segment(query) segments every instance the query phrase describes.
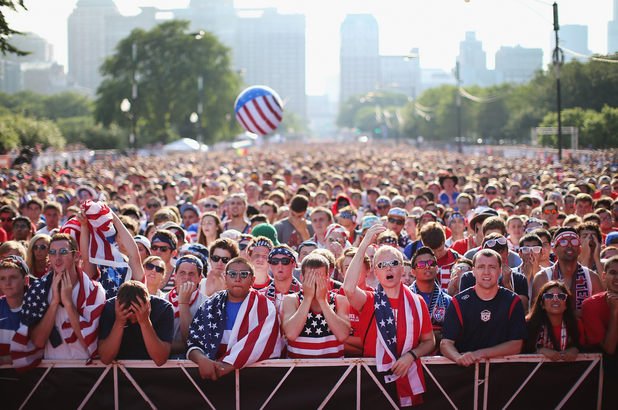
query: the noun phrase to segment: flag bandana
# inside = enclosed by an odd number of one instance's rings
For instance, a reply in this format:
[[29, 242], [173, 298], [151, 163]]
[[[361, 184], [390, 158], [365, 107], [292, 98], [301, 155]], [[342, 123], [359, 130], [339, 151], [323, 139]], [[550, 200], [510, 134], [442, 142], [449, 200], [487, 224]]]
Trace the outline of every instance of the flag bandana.
[[[397, 359], [419, 344], [422, 325], [422, 307], [419, 300], [420, 296], [414, 295], [411, 290], [402, 284], [400, 288], [397, 317], [396, 319], [389, 300], [380, 283], [375, 293], [375, 322], [377, 327], [376, 350], [376, 363], [378, 372], [389, 372]], [[406, 376], [400, 378], [390, 373], [385, 376], [385, 382], [389, 383], [395, 381], [401, 408], [422, 403], [422, 394], [425, 390], [425, 385], [421, 362], [418, 358], [410, 367]]]
[[[220, 360], [228, 363], [238, 369], [256, 362], [273, 357], [279, 357], [280, 351], [277, 342], [279, 335], [279, 324], [274, 304], [263, 295], [252, 289], [242, 303], [228, 341], [225, 352]], [[187, 356], [194, 348], [201, 351], [212, 360], [216, 360], [222, 341], [226, 318], [227, 291], [223, 290], [218, 292], [202, 304], [195, 315], [191, 325], [188, 340], [188, 349]]]
[[105, 203], [86, 200], [81, 204], [81, 208], [85, 215], [90, 228], [90, 246], [88, 251], [89, 259], [92, 264], [116, 267], [126, 267], [129, 265], [125, 261], [116, 244], [116, 231], [113, 222], [113, 217], [110, 209]]
[[[29, 328], [37, 324], [44, 316], [49, 306], [50, 291], [57, 291], [51, 289], [54, 272], [50, 272], [35, 282], [28, 289], [24, 299], [20, 327], [16, 332], [11, 343], [11, 355], [14, 367], [23, 370], [37, 366], [43, 357], [44, 349], [36, 347], [31, 341], [29, 335]], [[88, 352], [91, 358], [95, 355], [97, 347], [99, 319], [105, 304], [105, 292], [98, 283], [91, 281], [85, 273], [81, 272], [78, 274], [79, 288], [76, 306], [80, 319], [80, 328], [87, 347]], [[63, 343], [78, 343], [78, 339], [68, 319], [62, 325], [60, 329], [53, 327], [50, 336], [50, 342], [54, 348]]]

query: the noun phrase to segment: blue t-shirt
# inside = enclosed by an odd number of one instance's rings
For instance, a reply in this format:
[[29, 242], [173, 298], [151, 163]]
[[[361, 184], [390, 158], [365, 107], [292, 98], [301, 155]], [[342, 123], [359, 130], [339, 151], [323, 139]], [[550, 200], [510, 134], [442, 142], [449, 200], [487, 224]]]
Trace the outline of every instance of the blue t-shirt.
[[514, 293], [504, 288], [500, 287], [497, 294], [493, 299], [485, 301], [478, 297], [474, 288], [469, 288], [453, 297], [447, 310], [443, 328], [443, 338], [453, 340], [458, 351], [462, 353], [495, 346], [508, 341], [517, 340], [526, 340], [527, 334], [523, 306], [518, 296]]
[[227, 301], [225, 311], [226, 309], [226, 323], [225, 330], [232, 330], [242, 303], [243, 302], [233, 302]]
[[21, 307], [13, 310], [9, 306], [5, 296], [0, 297], [0, 355], [9, 355], [9, 347], [15, 331], [19, 328], [21, 316]]
[[423, 246], [422, 240], [418, 239], [418, 240], [409, 243], [404, 249], [404, 254], [407, 259], [408, 260], [412, 260], [411, 259], [414, 254], [419, 248]]

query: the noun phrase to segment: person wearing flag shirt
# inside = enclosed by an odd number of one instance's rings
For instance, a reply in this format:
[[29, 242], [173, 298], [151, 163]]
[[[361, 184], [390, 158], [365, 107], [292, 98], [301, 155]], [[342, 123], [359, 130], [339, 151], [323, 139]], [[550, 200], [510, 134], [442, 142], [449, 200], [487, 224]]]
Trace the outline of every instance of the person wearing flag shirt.
[[379, 284], [375, 291], [363, 291], [358, 285], [363, 259], [370, 245], [375, 242], [377, 235], [387, 229], [383, 225], [376, 224], [369, 228], [349, 266], [344, 279], [344, 290], [351, 307], [360, 312], [360, 329], [363, 336], [363, 357], [376, 357], [377, 368], [379, 372], [391, 372], [384, 377], [387, 383], [395, 381], [400, 404], [403, 407], [421, 403], [425, 386], [420, 357], [431, 353], [435, 346], [435, 340], [427, 307], [421, 296], [415, 294], [402, 284], [401, 278], [403, 271], [403, 254], [398, 250], [389, 246], [379, 247], [374, 256], [374, 265]]
[[552, 248], [557, 259], [556, 263], [548, 268], [544, 268], [535, 274], [533, 281], [532, 300], [535, 300], [540, 291], [541, 287], [550, 280], [557, 280], [563, 282], [574, 296], [573, 303], [569, 308], [574, 309], [579, 318], [581, 314], [582, 305], [584, 300], [603, 290], [603, 286], [597, 273], [580, 264], [578, 258], [581, 251], [581, 241], [579, 236], [573, 228], [567, 227], [560, 227], [554, 234], [552, 240]]
[[158, 297], [149, 295], [146, 285], [139, 281], [129, 280], [121, 285], [117, 295], [107, 301], [101, 317], [98, 351], [102, 362], [108, 364], [117, 359], [140, 360], [153, 360], [159, 367], [166, 362], [170, 354], [172, 343], [174, 327], [174, 315], [172, 305], [167, 301]]
[[280, 245], [272, 248], [268, 256], [268, 263], [269, 269], [272, 274], [272, 278], [267, 286], [259, 291], [275, 304], [278, 312], [280, 312], [281, 303], [285, 295], [301, 291], [302, 287], [299, 281], [293, 275], [297, 263], [296, 254], [288, 245]]
[[413, 271], [416, 279], [409, 288], [416, 294], [422, 296], [428, 308], [436, 341], [436, 345], [439, 345], [442, 335], [442, 326], [444, 321], [446, 310], [450, 304], [451, 297], [445, 290], [441, 288], [437, 282], [438, 272], [438, 266], [435, 254], [429, 247], [423, 246], [417, 250], [411, 261]]
[[84, 272], [76, 270], [80, 256], [75, 239], [68, 234], [54, 234], [50, 242], [49, 252], [51, 271], [30, 286], [24, 301], [20, 326], [13, 339], [11, 351], [14, 366], [22, 368], [36, 365], [41, 358], [50, 359], [91, 359], [96, 352], [98, 335], [99, 319], [105, 303], [105, 291], [99, 283], [92, 281]]
[[301, 266], [301, 271], [303, 282], [302, 291], [295, 294], [285, 296], [282, 303], [282, 330], [288, 341], [287, 353], [289, 358], [328, 358], [343, 357], [344, 349], [344, 342], [350, 334], [348, 303], [345, 297], [329, 291], [329, 284], [328, 275], [330, 263], [324, 256], [313, 252], [305, 258]]
[[527, 335], [523, 306], [518, 295], [513, 292], [498, 285], [498, 280], [502, 267], [502, 257], [493, 249], [482, 249], [476, 253], [473, 259], [473, 270], [477, 281], [474, 286], [463, 291], [453, 297], [447, 310], [442, 332], [443, 338], [440, 345], [440, 349], [443, 355], [461, 366], [468, 366], [482, 360], [516, 354], [520, 353]]
[[268, 238], [264, 236], [256, 236], [247, 247], [247, 253], [255, 270], [255, 279], [253, 285], [252, 285], [254, 289], [259, 290], [266, 288], [272, 280], [268, 273], [269, 267], [268, 260], [270, 251], [273, 249], [273, 242]]
[[17, 256], [9, 256], [0, 260], [0, 292], [3, 296], [0, 297], [0, 364], [11, 364], [10, 349], [10, 344], [15, 332], [19, 327], [21, 316], [22, 305], [28, 280], [29, 270], [23, 259]]
[[174, 313], [174, 333], [172, 347], [172, 354], [185, 353], [189, 329], [193, 317], [202, 303], [206, 300], [206, 296], [199, 291], [199, 284], [202, 277], [203, 267], [202, 261], [194, 255], [184, 255], [177, 260], [174, 273], [175, 279], [175, 287], [164, 298], [172, 304]]
[[200, 376], [204, 379], [216, 380], [221, 376], [259, 361], [280, 356], [278, 341], [279, 335], [279, 321], [275, 306], [268, 298], [251, 288], [254, 278], [253, 268], [248, 260], [237, 256], [229, 261], [225, 268], [226, 290], [219, 291], [201, 305], [191, 323], [189, 334], [187, 357], [198, 365]]

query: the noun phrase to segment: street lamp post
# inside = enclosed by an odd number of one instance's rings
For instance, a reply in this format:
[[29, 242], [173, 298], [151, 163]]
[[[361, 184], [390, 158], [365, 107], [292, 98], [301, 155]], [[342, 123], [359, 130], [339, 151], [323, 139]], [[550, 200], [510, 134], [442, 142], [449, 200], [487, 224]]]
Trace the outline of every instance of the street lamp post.
[[553, 26], [555, 34], [555, 47], [552, 56], [552, 61], [554, 66], [556, 78], [556, 89], [557, 115], [558, 137], [558, 158], [560, 162], [562, 159], [562, 152], [563, 142], [561, 124], [561, 94], [560, 69], [564, 62], [564, 54], [559, 45], [559, 36], [558, 7], [557, 3], [553, 2]]
[[128, 98], [124, 98], [121, 103], [120, 106], [121, 111], [129, 118], [131, 125], [130, 133], [129, 138], [129, 144], [131, 149], [135, 149], [135, 116], [131, 110], [132, 105]]

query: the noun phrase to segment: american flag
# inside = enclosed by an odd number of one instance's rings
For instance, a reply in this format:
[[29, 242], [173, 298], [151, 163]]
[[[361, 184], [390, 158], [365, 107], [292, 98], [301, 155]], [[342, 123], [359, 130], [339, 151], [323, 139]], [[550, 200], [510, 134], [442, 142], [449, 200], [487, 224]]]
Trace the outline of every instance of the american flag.
[[65, 223], [59, 230], [60, 233], [66, 233], [72, 236], [76, 241], [79, 246], [79, 242], [80, 244], [81, 224], [77, 218], [74, 217], [65, 222]]
[[[13, 338], [11, 345], [11, 355], [14, 367], [19, 370], [23, 370], [37, 366], [42, 358], [44, 349], [37, 348], [31, 341], [29, 335], [29, 327], [37, 324], [43, 317], [47, 311], [49, 305], [51, 286], [54, 273], [50, 272], [31, 285], [26, 294], [22, 309], [21, 323]], [[87, 349], [91, 359], [95, 354], [97, 350], [99, 320], [105, 304], [105, 292], [99, 283], [91, 281], [84, 272], [78, 273], [79, 289], [75, 305], [80, 318], [80, 327], [82, 335], [87, 345]], [[79, 339], [67, 319], [59, 329], [55, 326], [52, 330], [49, 341], [54, 347], [62, 343], [79, 343]]]
[[123, 257], [116, 244], [116, 233], [110, 208], [105, 203], [86, 200], [81, 204], [81, 208], [87, 219], [90, 229], [89, 258], [92, 264], [117, 267], [126, 267], [128, 266]]
[[[305, 325], [301, 333], [294, 341], [288, 339], [288, 358], [336, 358], [343, 357], [344, 351], [344, 344], [338, 340], [332, 333], [323, 314], [310, 311], [307, 317]], [[334, 311], [336, 294], [331, 291], [330, 296], [329, 305]], [[302, 293], [299, 293], [299, 298], [302, 302]]]
[[[375, 321], [378, 330], [376, 344], [376, 364], [378, 372], [388, 372], [400, 356], [406, 353], [419, 344], [422, 326], [423, 309], [427, 309], [421, 297], [412, 293], [409, 288], [401, 284], [396, 318], [389, 300], [381, 285], [379, 285], [375, 293]], [[399, 378], [391, 374], [384, 376], [387, 383], [395, 380], [401, 408], [422, 403], [422, 394], [425, 390], [425, 384], [420, 359], [417, 359], [410, 367], [406, 376]]]
[[281, 355], [277, 345], [277, 339], [279, 335], [279, 322], [274, 304], [263, 295], [252, 289], [242, 303], [227, 342], [223, 340], [226, 318], [227, 290], [218, 292], [203, 303], [198, 310], [193, 319], [189, 333], [187, 357], [193, 349], [198, 349], [211, 359], [223, 361], [238, 369], [256, 362]]
[[265, 135], [274, 131], [278, 126], [282, 120], [283, 108], [280, 99], [272, 89], [262, 86], [255, 86], [247, 89], [239, 95], [235, 103], [235, 113], [237, 119], [247, 131], [260, 135]]

